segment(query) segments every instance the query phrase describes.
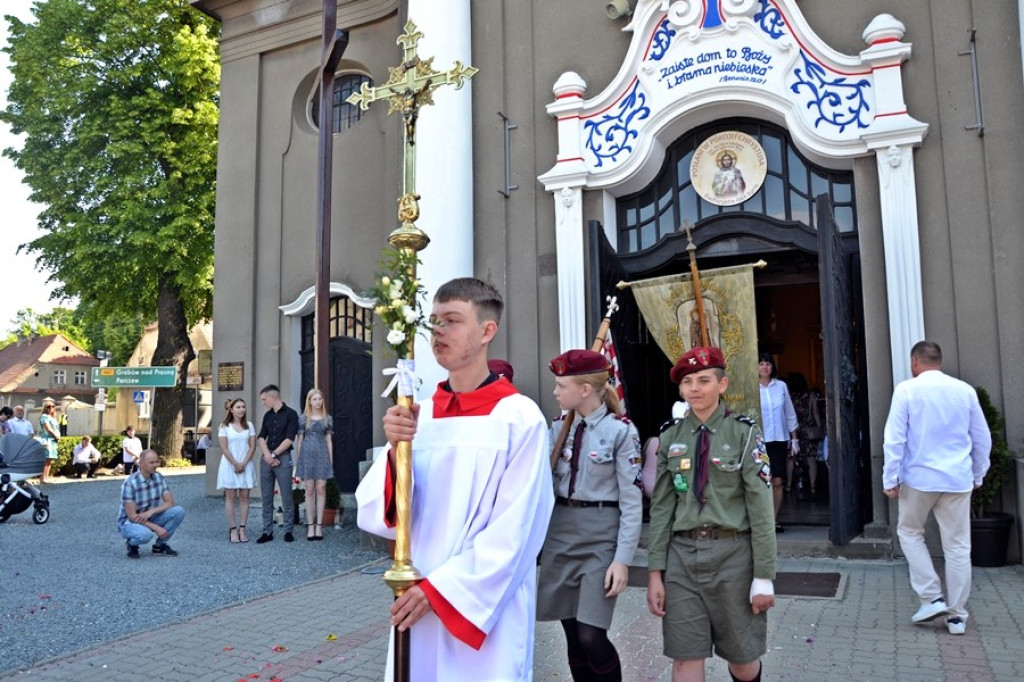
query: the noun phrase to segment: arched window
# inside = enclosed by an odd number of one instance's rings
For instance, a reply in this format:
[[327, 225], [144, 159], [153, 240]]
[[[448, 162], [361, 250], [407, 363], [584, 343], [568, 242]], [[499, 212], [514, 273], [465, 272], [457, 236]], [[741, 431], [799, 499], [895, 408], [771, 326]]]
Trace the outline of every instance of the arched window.
[[[372, 344], [372, 331], [373, 325], [372, 310], [360, 306], [346, 296], [331, 298], [329, 310], [329, 334], [331, 339], [342, 338], [351, 338], [367, 344]], [[302, 351], [312, 350], [314, 346], [315, 316], [311, 314], [302, 318]]]
[[[369, 76], [359, 73], [346, 73], [335, 76], [332, 101], [332, 129], [334, 133], [340, 133], [346, 131], [358, 122], [365, 112], [358, 107], [347, 102], [348, 98], [362, 87], [363, 83], [368, 83], [372, 88], [373, 82]], [[319, 127], [319, 92], [315, 92], [311, 102], [311, 119], [315, 127]]]
[[[704, 127], [676, 141], [669, 149], [661, 172], [648, 187], [632, 195], [617, 200], [618, 253], [625, 254], [647, 250], [664, 238], [683, 229], [685, 223], [695, 226], [704, 220], [727, 213], [762, 217], [781, 224], [799, 224], [814, 229], [814, 198], [825, 192], [833, 198], [836, 224], [842, 233], [856, 232], [856, 213], [852, 172], [823, 169], [806, 160], [792, 144], [784, 130], [763, 122], [736, 120]], [[767, 158], [767, 174], [761, 189], [743, 204], [732, 206], [716, 206], [699, 197], [692, 185], [689, 173], [693, 152], [709, 137], [725, 130], [736, 130], [752, 136], [762, 145]]]

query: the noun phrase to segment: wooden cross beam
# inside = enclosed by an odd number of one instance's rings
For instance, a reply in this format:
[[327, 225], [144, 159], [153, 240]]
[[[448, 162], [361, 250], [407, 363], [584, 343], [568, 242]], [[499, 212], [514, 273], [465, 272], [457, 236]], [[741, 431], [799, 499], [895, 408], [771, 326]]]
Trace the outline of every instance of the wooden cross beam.
[[348, 44], [348, 32], [336, 29], [337, 13], [337, 0], [324, 0], [322, 14], [322, 48], [319, 89], [319, 121], [318, 164], [315, 257], [315, 286], [314, 385], [330, 398], [329, 329], [331, 235], [331, 194], [333, 157], [333, 97], [334, 75], [338, 64]]

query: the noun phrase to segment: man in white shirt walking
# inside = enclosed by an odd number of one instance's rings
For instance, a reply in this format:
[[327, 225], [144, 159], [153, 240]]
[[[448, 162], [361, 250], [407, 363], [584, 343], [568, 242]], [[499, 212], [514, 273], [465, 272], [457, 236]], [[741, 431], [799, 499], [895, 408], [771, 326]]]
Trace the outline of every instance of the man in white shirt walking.
[[[884, 434], [884, 463], [882, 481], [885, 494], [892, 499], [899, 499], [898, 536], [909, 566], [911, 584], [922, 604], [911, 621], [921, 625], [947, 615], [947, 629], [951, 634], [964, 635], [968, 615], [966, 604], [971, 589], [970, 540], [970, 499], [972, 490], [980, 486], [989, 466], [991, 435], [973, 386], [942, 373], [942, 353], [937, 343], [920, 340], [911, 351], [911, 379], [902, 382], [895, 388]], [[930, 512], [934, 513], [940, 532], [945, 562], [947, 603], [924, 538], [924, 526]]]

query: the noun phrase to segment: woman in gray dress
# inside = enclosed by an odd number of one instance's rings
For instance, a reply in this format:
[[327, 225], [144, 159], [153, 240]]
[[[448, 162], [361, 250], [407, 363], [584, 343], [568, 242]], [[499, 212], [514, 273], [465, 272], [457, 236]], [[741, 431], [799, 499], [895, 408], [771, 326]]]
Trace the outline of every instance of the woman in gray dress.
[[325, 505], [327, 479], [333, 476], [333, 448], [332, 443], [333, 421], [327, 410], [323, 394], [319, 389], [314, 388], [307, 393], [304, 410], [299, 420], [299, 429], [296, 442], [296, 476], [302, 479], [305, 491], [307, 530], [307, 541], [319, 541], [323, 539], [323, 516]]

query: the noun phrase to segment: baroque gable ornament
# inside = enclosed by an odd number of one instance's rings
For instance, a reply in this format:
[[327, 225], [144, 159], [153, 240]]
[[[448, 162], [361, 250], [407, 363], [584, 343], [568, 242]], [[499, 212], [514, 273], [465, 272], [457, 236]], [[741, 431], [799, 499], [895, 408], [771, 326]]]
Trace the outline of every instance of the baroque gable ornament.
[[910, 143], [920, 142], [928, 126], [909, 117], [903, 97], [900, 65], [910, 56], [911, 45], [901, 41], [905, 27], [891, 15], [879, 15], [862, 31], [867, 48], [857, 55], [845, 55], [833, 49], [817, 36], [792, 0], [639, 0], [631, 22], [623, 29], [634, 34], [617, 76], [601, 94], [586, 100], [584, 82], [574, 73], [564, 73], [555, 86], [556, 99], [547, 109], [559, 122], [559, 155], [556, 165], [539, 179], [550, 188], [585, 173], [586, 187], [621, 187], [624, 193], [646, 185], [658, 168], [665, 149], [679, 134], [678, 120], [690, 112], [701, 111], [701, 120], [740, 115], [772, 119], [784, 118], [796, 144], [813, 158], [866, 156], [879, 136], [901, 136]]

